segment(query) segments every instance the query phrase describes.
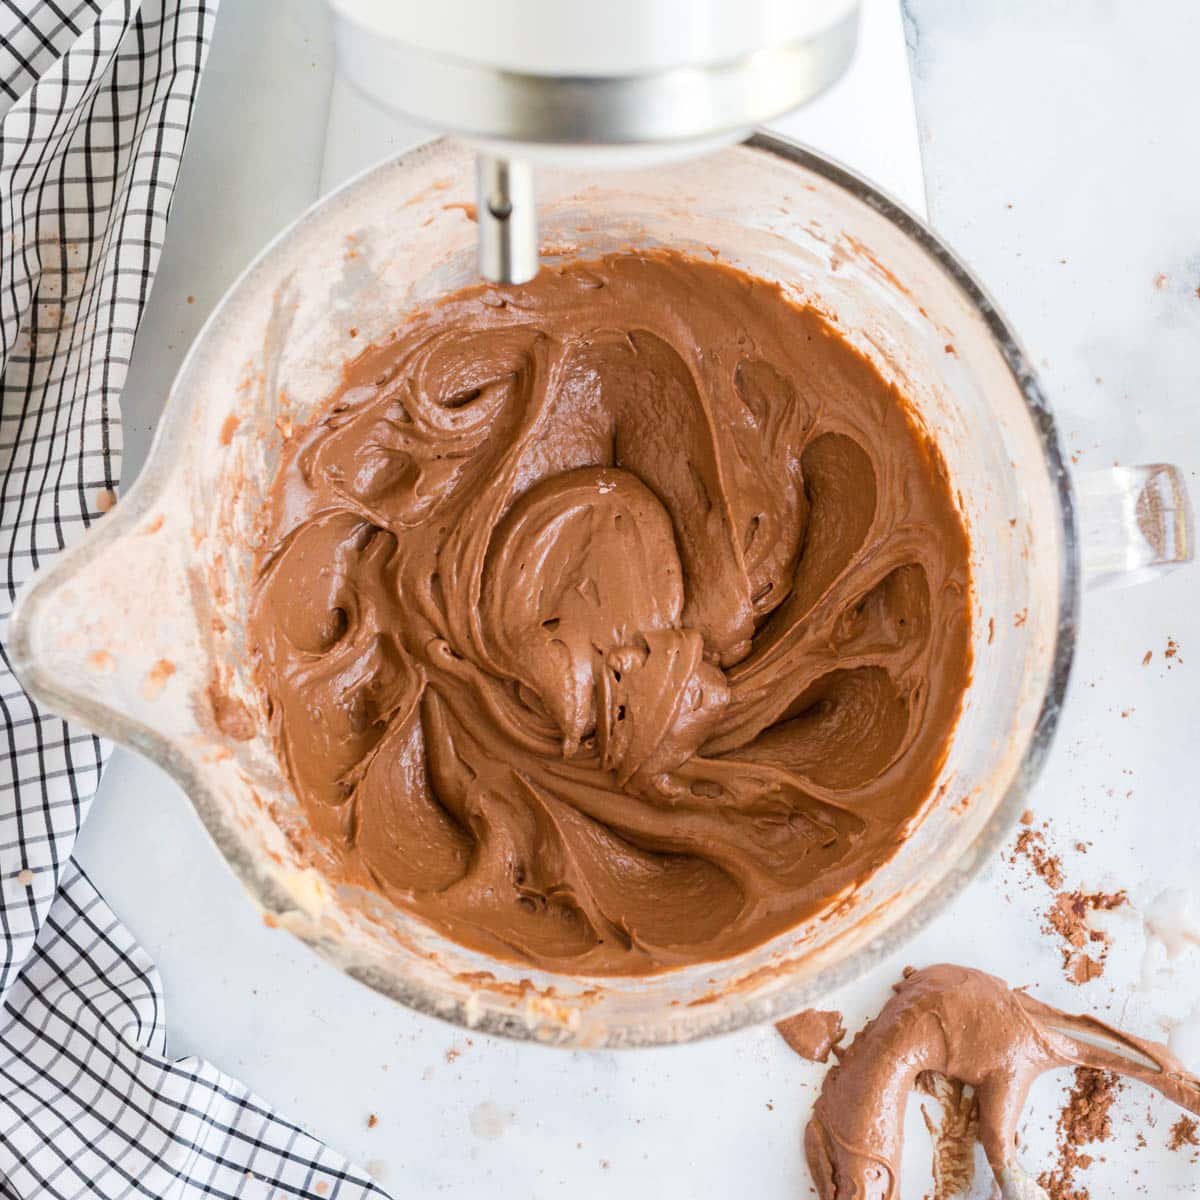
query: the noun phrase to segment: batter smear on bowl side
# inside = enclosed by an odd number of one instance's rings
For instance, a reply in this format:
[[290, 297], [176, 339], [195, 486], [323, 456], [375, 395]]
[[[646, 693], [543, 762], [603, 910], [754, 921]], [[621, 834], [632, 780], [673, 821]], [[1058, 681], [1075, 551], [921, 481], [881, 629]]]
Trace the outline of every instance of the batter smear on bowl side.
[[937, 451], [911, 422], [904, 398], [817, 313], [791, 302], [776, 286], [719, 265], [660, 252], [626, 253], [549, 270], [521, 288], [471, 287], [418, 314], [352, 362], [324, 414], [290, 440], [268, 502], [269, 529], [254, 590], [249, 636], [279, 755], [314, 833], [318, 865], [334, 878], [371, 888], [471, 948], [565, 973], [642, 974], [740, 952], [797, 923], [873, 872], [895, 850], [931, 792], [970, 675], [968, 542]]

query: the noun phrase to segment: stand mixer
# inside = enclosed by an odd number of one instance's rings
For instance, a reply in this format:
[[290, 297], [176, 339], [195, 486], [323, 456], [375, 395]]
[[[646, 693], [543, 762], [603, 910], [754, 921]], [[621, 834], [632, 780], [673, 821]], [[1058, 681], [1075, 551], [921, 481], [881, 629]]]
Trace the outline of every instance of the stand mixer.
[[330, 0], [335, 16], [339, 66], [350, 81], [388, 109], [471, 142], [477, 152], [479, 263], [482, 276], [496, 283], [525, 283], [538, 271], [538, 238], [533, 169], [539, 163], [588, 171], [606, 167], [651, 166], [692, 156], [741, 139], [753, 126], [800, 106], [838, 78], [854, 55], [859, 0], [533, 0]]

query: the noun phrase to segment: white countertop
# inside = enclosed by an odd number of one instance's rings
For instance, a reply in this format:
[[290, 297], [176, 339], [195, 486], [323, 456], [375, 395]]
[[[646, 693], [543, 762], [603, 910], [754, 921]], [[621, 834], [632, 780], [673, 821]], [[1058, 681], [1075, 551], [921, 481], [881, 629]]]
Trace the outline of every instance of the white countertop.
[[[79, 842], [78, 859], [162, 969], [171, 1052], [203, 1054], [374, 1172], [395, 1194], [518, 1197], [629, 1195], [692, 1199], [750, 1194], [770, 1199], [808, 1194], [800, 1137], [822, 1071], [796, 1059], [769, 1027], [690, 1047], [622, 1054], [569, 1053], [473, 1036], [406, 1011], [337, 974], [285, 934], [265, 928], [211, 846], [179, 790], [147, 762], [118, 751]], [[1152, 22], [1138, 1], [910, 0], [906, 19], [930, 220], [986, 282], [1029, 346], [1079, 467], [1172, 459], [1200, 492], [1200, 221], [1194, 75], [1200, 13], [1186, 0], [1160, 0]], [[1114, 915], [1115, 945], [1104, 977], [1082, 988], [1063, 980], [1056, 943], [1037, 931], [1051, 894], [1025, 870], [998, 861], [906, 949], [868, 979], [829, 999], [854, 1028], [880, 1005], [903, 964], [952, 960], [987, 968], [1066, 1008], [1087, 1008], [1157, 1038], [1200, 999], [1200, 950], [1192, 950], [1140, 987], [1143, 939], [1138, 909], [1168, 885], [1200, 885], [1200, 749], [1200, 610], [1195, 567], [1143, 588], [1088, 595], [1070, 697], [1053, 755], [1031, 799], [1038, 818], [1050, 818], [1071, 887], [1128, 889], [1133, 906]], [[241, 266], [316, 196], [383, 149], [410, 145], [415, 133], [383, 126], [335, 81], [321, 0], [230, 1], [222, 10], [182, 174], [164, 256], [125, 392], [127, 484], [143, 459], [154, 419], [187, 343]], [[898, 54], [890, 0], [873, 0], [866, 68], [888, 100], [865, 77], [786, 127], [865, 171], [919, 210], [924, 200]], [[1200, 1167], [1165, 1149], [1169, 1107], [1132, 1085], [1118, 1101], [1115, 1139], [1085, 1181], [1093, 1196], [1190, 1196], [1200, 1191]], [[1036, 1087], [1026, 1128], [1026, 1165], [1046, 1164], [1060, 1079]], [[926, 1154], [914, 1136], [905, 1196], [922, 1195]], [[1175, 660], [1162, 656], [1169, 637], [1180, 645]], [[1149, 1146], [1133, 1150], [1134, 1129], [1143, 1130]], [[1094, 843], [1085, 855], [1069, 849], [1078, 838]]]

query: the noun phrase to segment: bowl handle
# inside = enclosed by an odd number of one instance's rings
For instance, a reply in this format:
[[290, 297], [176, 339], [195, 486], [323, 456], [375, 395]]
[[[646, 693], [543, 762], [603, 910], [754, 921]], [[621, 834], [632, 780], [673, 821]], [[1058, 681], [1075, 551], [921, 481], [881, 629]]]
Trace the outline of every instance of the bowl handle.
[[1194, 517], [1181, 470], [1171, 464], [1149, 464], [1084, 472], [1076, 478], [1084, 585], [1090, 589], [1128, 586], [1146, 581], [1192, 561], [1194, 553]]

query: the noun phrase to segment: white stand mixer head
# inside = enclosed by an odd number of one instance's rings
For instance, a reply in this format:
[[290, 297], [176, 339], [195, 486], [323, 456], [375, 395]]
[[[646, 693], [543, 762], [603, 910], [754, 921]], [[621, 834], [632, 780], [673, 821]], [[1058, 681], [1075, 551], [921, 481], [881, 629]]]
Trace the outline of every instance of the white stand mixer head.
[[533, 0], [330, 0], [336, 15], [339, 60], [348, 79], [386, 107], [438, 129], [464, 137], [480, 147], [479, 193], [480, 265], [484, 277], [500, 283], [523, 283], [537, 273], [537, 239], [531, 161], [583, 168], [642, 165], [686, 157], [741, 138], [751, 127], [800, 105], [828, 86], [847, 66], [857, 41], [857, 0]]

